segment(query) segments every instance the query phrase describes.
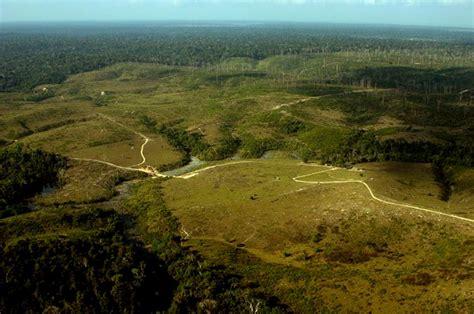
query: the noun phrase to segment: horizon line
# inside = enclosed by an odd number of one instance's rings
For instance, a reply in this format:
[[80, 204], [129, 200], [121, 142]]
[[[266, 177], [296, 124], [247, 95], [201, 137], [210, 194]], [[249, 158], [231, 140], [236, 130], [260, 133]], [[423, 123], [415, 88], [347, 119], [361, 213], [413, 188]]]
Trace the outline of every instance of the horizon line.
[[124, 19], [113, 19], [99, 20], [92, 19], [90, 20], [17, 20], [5, 21], [0, 20], [0, 24], [56, 24], [97, 23], [126, 23], [130, 24], [137, 23], [218, 23], [229, 24], [233, 23], [256, 24], [314, 24], [312, 25], [320, 24], [341, 25], [372, 26], [397, 27], [430, 28], [457, 29], [474, 30], [474, 25], [451, 25], [441, 24], [437, 25], [427, 24], [406, 24], [388, 23], [366, 22], [349, 22], [317, 21], [303, 21], [279, 20], [251, 20], [227, 19], [223, 20], [203, 19], [164, 19], [160, 20], [142, 19], [132, 19], [128, 20]]

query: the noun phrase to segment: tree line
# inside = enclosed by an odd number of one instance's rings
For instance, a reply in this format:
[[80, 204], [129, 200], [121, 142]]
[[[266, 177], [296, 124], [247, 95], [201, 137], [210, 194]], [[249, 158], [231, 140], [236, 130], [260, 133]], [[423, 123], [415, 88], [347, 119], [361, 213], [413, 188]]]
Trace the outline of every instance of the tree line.
[[354, 163], [391, 161], [414, 162], [431, 162], [438, 159], [443, 160], [443, 163], [470, 167], [474, 166], [474, 147], [468, 143], [460, 144], [452, 141], [445, 144], [439, 144], [421, 141], [409, 142], [403, 139], [391, 139], [382, 141], [378, 139], [374, 133], [361, 130], [355, 130], [343, 139], [342, 143], [335, 149], [325, 153], [320, 156], [323, 163], [339, 165], [348, 165]]
[[183, 158], [176, 163], [162, 166], [160, 170], [164, 171], [185, 165], [191, 161], [191, 155], [204, 160], [221, 160], [233, 156], [237, 151], [241, 143], [240, 139], [232, 135], [230, 126], [223, 124], [220, 130], [220, 138], [217, 144], [212, 145], [207, 142], [202, 134], [197, 132], [188, 132], [179, 125], [183, 120], [177, 120], [158, 125], [155, 119], [143, 114], [140, 118], [141, 123], [151, 132], [160, 134], [166, 137], [168, 141], [172, 146], [183, 154]]
[[[204, 26], [195, 28], [173, 25], [154, 25], [150, 27], [136, 24], [122, 25], [118, 24], [105, 28], [93, 24], [74, 27], [69, 25], [43, 26], [34, 25], [5, 26], [0, 34], [0, 91], [28, 90], [41, 84], [63, 82], [68, 75], [97, 69], [120, 62], [146, 62], [180, 66], [205, 67], [232, 57], [244, 57], [259, 60], [276, 55], [298, 55], [351, 51], [377, 51], [381, 53], [389, 53], [393, 51], [423, 51], [429, 49], [437, 49], [450, 56], [469, 58], [472, 53], [472, 38], [468, 32], [451, 32], [439, 29], [398, 29], [394, 27], [371, 28], [362, 26], [298, 25], [269, 25], [238, 27], [234, 26], [220, 27]], [[435, 39], [411, 41], [405, 38], [418, 36], [422, 38]]]

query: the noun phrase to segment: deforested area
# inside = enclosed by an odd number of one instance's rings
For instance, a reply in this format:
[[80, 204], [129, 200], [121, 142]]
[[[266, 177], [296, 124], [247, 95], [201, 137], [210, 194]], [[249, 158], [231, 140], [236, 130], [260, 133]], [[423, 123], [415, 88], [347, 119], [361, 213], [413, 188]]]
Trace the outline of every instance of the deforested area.
[[[91, 19], [102, 9], [116, 19], [84, 21], [75, 14], [91, 4], [62, 1], [45, 1], [45, 19], [64, 12], [65, 20], [26, 21], [30, 14], [9, 1], [4, 11], [23, 18], [16, 22], [4, 14], [0, 24], [0, 313], [99, 313], [345, 313], [349, 312], [396, 313], [471, 313], [474, 309], [474, 95], [474, 45], [472, 29], [461, 23], [465, 15], [447, 16], [467, 9], [465, 1], [422, 4], [346, 2], [233, 2], [227, 0], [157, 4], [152, 1], [97, 3]], [[365, 16], [363, 20], [354, 20], [295, 19], [291, 12], [313, 12], [317, 17], [322, 7], [332, 12], [354, 12], [347, 16]], [[390, 22], [397, 10], [416, 13], [425, 22], [438, 16], [427, 7], [446, 9], [445, 22], [416, 26], [408, 14], [399, 24]], [[252, 21], [239, 15], [239, 8], [266, 8], [274, 20], [261, 15]], [[142, 9], [161, 18], [119, 18], [123, 7], [132, 17]], [[206, 19], [176, 15], [191, 8]], [[362, 8], [380, 13], [372, 16], [353, 13]], [[19, 0], [26, 7], [36, 8], [36, 3]]]

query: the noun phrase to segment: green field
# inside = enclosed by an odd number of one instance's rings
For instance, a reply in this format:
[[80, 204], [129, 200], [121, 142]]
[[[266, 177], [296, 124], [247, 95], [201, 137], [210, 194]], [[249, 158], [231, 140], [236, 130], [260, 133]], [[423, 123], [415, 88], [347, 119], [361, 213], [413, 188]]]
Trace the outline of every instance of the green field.
[[[441, 56], [433, 59], [423, 54], [344, 52], [273, 56], [265, 58], [227, 58], [211, 66], [175, 66], [145, 63], [120, 63], [98, 70], [72, 75], [63, 83], [38, 86], [34, 91], [0, 93], [0, 144], [6, 147], [23, 144], [68, 157], [67, 166], [57, 187], [24, 200], [33, 212], [1, 219], [0, 228], [6, 248], [14, 247], [26, 239], [53, 241], [101, 236], [120, 219], [120, 236], [131, 242], [138, 241], [145, 252], [156, 254], [178, 284], [184, 275], [175, 269], [189, 262], [197, 275], [202, 264], [235, 276], [238, 287], [285, 305], [288, 311], [298, 313], [327, 312], [469, 312], [474, 309], [472, 253], [474, 249], [474, 176], [472, 152], [474, 129], [474, 107], [455, 93], [424, 93], [365, 79], [369, 66], [375, 78], [396, 65], [423, 83], [425, 76], [471, 73], [474, 64], [471, 58]], [[192, 155], [206, 161], [194, 172], [176, 177], [158, 178], [157, 170], [176, 168], [188, 162]], [[442, 158], [445, 174], [452, 174], [449, 199], [442, 200], [443, 187], [433, 173], [431, 160]], [[82, 218], [83, 210], [102, 213], [96, 227], [89, 228]], [[98, 209], [116, 210], [120, 218]], [[186, 281], [180, 293], [196, 284]], [[184, 292], [172, 302], [186, 300]], [[193, 259], [190, 252], [206, 260]]]
[[[396, 202], [427, 206], [437, 204], [440, 212], [453, 213], [452, 208], [464, 208], [464, 217], [473, 217], [472, 208], [462, 196], [465, 192], [455, 193], [449, 205], [440, 206], [438, 201], [430, 201], [422, 195], [428, 191], [437, 192], [433, 179], [417, 175], [416, 170], [423, 174], [425, 165], [408, 165], [410, 171], [404, 172], [405, 165], [398, 164], [360, 165], [361, 171], [336, 170], [285, 160], [261, 160], [219, 167], [204, 171], [189, 179], [172, 179], [165, 182], [163, 188], [166, 202], [183, 227], [182, 236], [188, 239], [188, 244], [216, 263], [231, 268], [264, 290], [270, 289], [296, 312], [307, 312], [312, 308], [357, 311], [405, 311], [429, 309], [462, 311], [472, 306], [471, 287], [473, 283], [469, 261], [474, 233], [472, 223], [421, 211], [383, 204], [372, 199], [364, 187], [357, 183], [337, 184], [308, 184], [292, 181], [294, 177], [322, 171], [326, 172], [308, 176], [301, 180], [314, 181], [363, 180], [373, 187], [376, 195]], [[394, 184], [391, 180], [412, 182], [410, 187]], [[384, 172], [396, 170], [396, 179]], [[390, 191], [380, 189], [379, 185], [390, 186]], [[398, 191], [397, 195], [386, 193], [393, 190]], [[422, 196], [415, 201], [414, 195]]]
[[[121, 64], [100, 70], [72, 76], [63, 84], [46, 86], [55, 96], [39, 102], [24, 101], [29, 95], [2, 94], [1, 138], [6, 142], [15, 140], [75, 157], [76, 152], [78, 156], [103, 157], [123, 165], [133, 164], [137, 158], [134, 150], [140, 139], [131, 132], [97, 115], [104, 114], [138, 131], [151, 135], [140, 120], [144, 115], [160, 124], [177, 121], [179, 128], [203, 135], [203, 139], [212, 146], [219, 146], [219, 142], [228, 134], [241, 139], [243, 148], [254, 145], [255, 141], [277, 140], [278, 148], [296, 151], [300, 155], [307, 149], [317, 156], [321, 153], [330, 152], [341, 143], [345, 135], [355, 128], [364, 129], [381, 139], [405, 139], [409, 141], [428, 141], [441, 144], [454, 140], [463, 143], [471, 143], [472, 108], [454, 98], [444, 98], [440, 108], [435, 97], [427, 101], [390, 89], [382, 89], [333, 84], [327, 85], [302, 79], [296, 74], [288, 75], [290, 86], [276, 77], [272, 71], [282, 71], [286, 62], [290, 62], [292, 67], [304, 69], [308, 66], [293, 62], [291, 57], [281, 57], [256, 61], [258, 70], [246, 69], [242, 72], [232, 67], [219, 68], [217, 77], [213, 70], [194, 69], [187, 67], [173, 67], [150, 64]], [[163, 163], [173, 162], [173, 153], [165, 153]], [[157, 139], [161, 152], [173, 150]], [[112, 156], [101, 155], [102, 151], [115, 151]], [[130, 153], [124, 153], [126, 145], [130, 147]], [[161, 160], [154, 160], [153, 165], [159, 165]]]

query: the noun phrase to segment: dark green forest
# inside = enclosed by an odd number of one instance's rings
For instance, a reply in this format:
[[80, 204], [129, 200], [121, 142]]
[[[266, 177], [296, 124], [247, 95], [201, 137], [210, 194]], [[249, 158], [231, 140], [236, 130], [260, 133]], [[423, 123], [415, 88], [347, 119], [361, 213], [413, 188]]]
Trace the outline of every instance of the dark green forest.
[[[377, 28], [366, 26], [318, 24], [275, 24], [238, 26], [226, 25], [215, 27], [204, 24], [200, 27], [187, 27], [179, 24], [171, 25], [157, 23], [145, 24], [123, 24], [111, 23], [105, 27], [92, 23], [83, 25], [41, 24], [4, 24], [0, 33], [0, 91], [29, 90], [38, 85], [48, 83], [59, 83], [65, 80], [69, 75], [97, 69], [120, 62], [146, 62], [180, 66], [206, 67], [231, 57], [246, 57], [259, 60], [276, 55], [299, 55], [348, 51], [389, 53], [395, 50], [409, 52], [425, 50], [438, 54], [469, 58], [469, 52], [474, 42], [469, 33], [435, 28], [383, 27]], [[383, 86], [390, 86], [410, 84], [410, 88], [417, 87], [422, 78], [427, 77], [457, 79], [457, 69], [452, 73], [425, 73], [403, 68], [396, 71], [394, 76], [385, 77], [386, 70], [374, 70], [360, 71], [349, 77], [344, 78], [344, 82], [359, 83], [361, 79]], [[410, 80], [403, 82], [398, 79], [407, 72], [418, 81], [414, 85]], [[463, 76], [458, 81], [449, 84], [465, 85], [467, 77]], [[426, 39], [416, 41], [406, 40], [411, 36]], [[441, 88], [439, 84], [423, 88], [437, 89]], [[472, 83], [472, 75], [468, 82]]]
[[[405, 162], [420, 162], [427, 163], [442, 160], [443, 165], [447, 164], [465, 166], [470, 167], [474, 166], [474, 147], [451, 142], [446, 144], [437, 144], [430, 142], [416, 141], [418, 142], [409, 142], [403, 139], [392, 139], [380, 141], [373, 132], [368, 132], [361, 130], [355, 130], [345, 138], [342, 143], [335, 150], [327, 152], [321, 155], [322, 162], [337, 165], [347, 165], [364, 162], [400, 161]], [[439, 167], [444, 167], [439, 163]]]
[[44, 188], [56, 186], [60, 183], [60, 171], [66, 167], [66, 159], [59, 155], [46, 152], [36, 149], [32, 149], [23, 145], [15, 145], [0, 149], [0, 217], [6, 217], [16, 212], [26, 211], [23, 201], [37, 193], [41, 192]]
[[368, 68], [356, 70], [352, 75], [343, 79], [344, 83], [353, 84], [358, 81], [363, 82], [369, 86], [373, 86], [385, 88], [395, 88], [407, 91], [416, 92], [426, 94], [453, 94], [453, 92], [460, 91], [466, 88], [471, 88], [474, 84], [474, 72], [472, 68], [453, 68], [441, 70], [425, 69], [419, 69], [403, 66], [398, 67]]

